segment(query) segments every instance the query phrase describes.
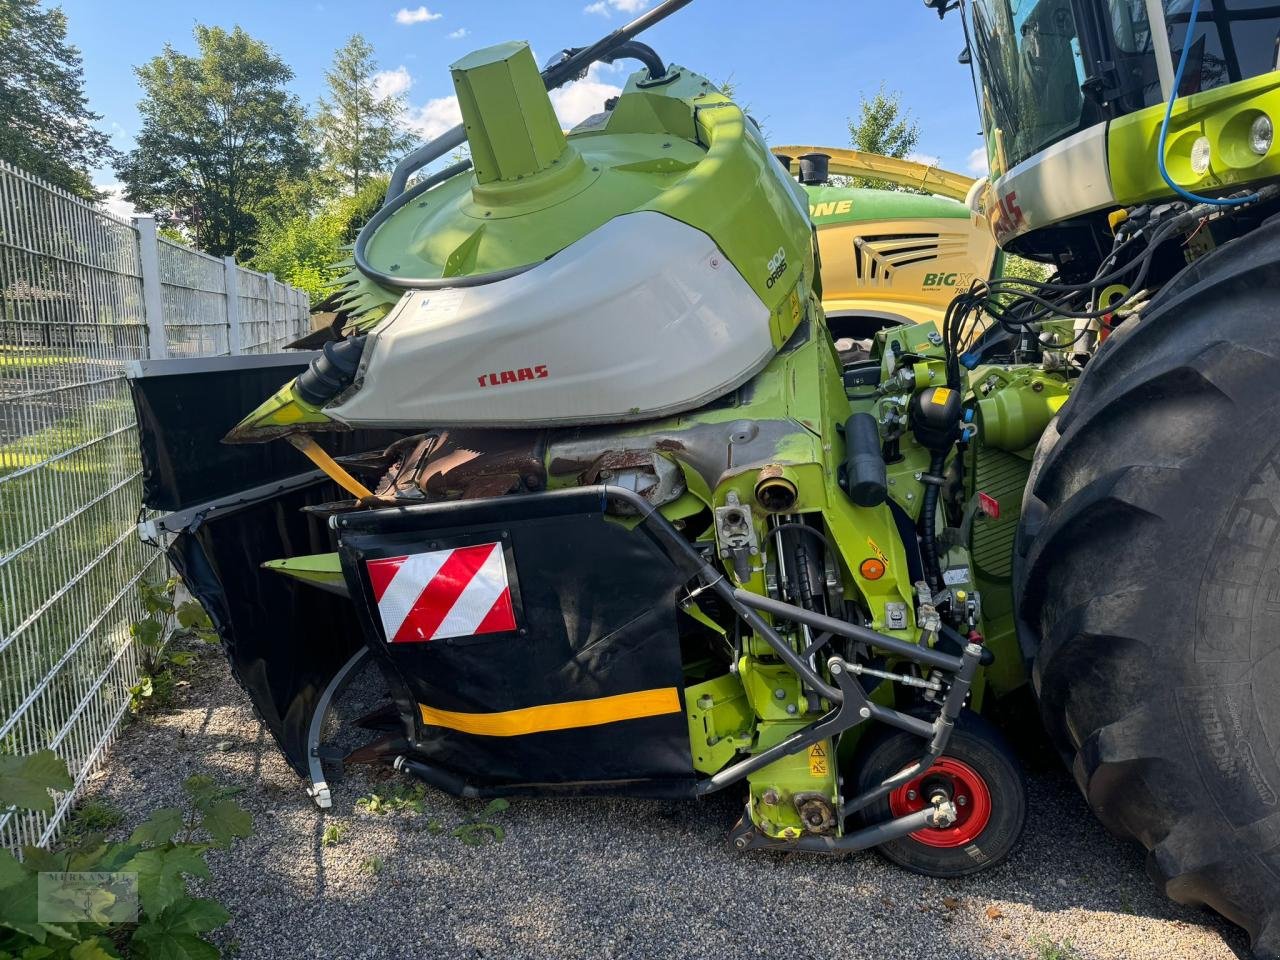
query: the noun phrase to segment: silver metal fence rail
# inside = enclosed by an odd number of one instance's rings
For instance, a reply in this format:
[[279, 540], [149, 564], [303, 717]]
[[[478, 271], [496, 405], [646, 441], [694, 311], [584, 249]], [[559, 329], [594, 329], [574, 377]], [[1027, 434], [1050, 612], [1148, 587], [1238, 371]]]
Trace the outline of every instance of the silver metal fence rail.
[[69, 763], [76, 787], [61, 796], [51, 817], [0, 810], [0, 847], [50, 842], [76, 795], [110, 744], [139, 677], [139, 658], [128, 628], [143, 617], [137, 584], [166, 575], [162, 555], [138, 541], [135, 527], [142, 492], [136, 423], [123, 372], [127, 360], [276, 351], [309, 330], [307, 294], [266, 276], [158, 237], [151, 217], [127, 222], [0, 161], [0, 753], [25, 753], [51, 747]]

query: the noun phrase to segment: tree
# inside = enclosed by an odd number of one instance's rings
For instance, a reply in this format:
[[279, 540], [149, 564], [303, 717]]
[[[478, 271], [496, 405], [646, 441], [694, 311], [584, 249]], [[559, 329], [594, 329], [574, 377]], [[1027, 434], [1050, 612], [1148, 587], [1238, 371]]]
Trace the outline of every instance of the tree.
[[89, 199], [95, 196], [88, 170], [111, 160], [116, 156], [105, 134], [93, 126], [101, 117], [89, 109], [84, 92], [82, 60], [78, 49], [67, 43], [67, 18], [60, 8], [41, 10], [40, 0], [0, 0], [0, 158], [63, 188]]
[[336, 52], [332, 67], [325, 74], [330, 96], [319, 100], [316, 121], [326, 171], [334, 180], [339, 180], [350, 195], [357, 194], [369, 177], [381, 171], [413, 145], [416, 139], [401, 128], [399, 119], [406, 106], [400, 94], [380, 95], [373, 82], [376, 69], [372, 47], [360, 34], [355, 34]]
[[278, 223], [269, 223], [264, 227], [252, 265], [254, 269], [272, 273], [279, 279], [307, 291], [313, 304], [322, 300], [333, 291], [338, 281], [350, 268], [342, 263], [349, 260], [348, 246], [353, 243], [360, 228], [380, 208], [388, 183], [387, 176], [370, 177], [355, 195], [333, 197], [315, 213], [302, 212]]
[[[916, 146], [920, 137], [920, 126], [901, 104], [901, 92], [888, 90], [882, 85], [869, 100], [861, 95], [857, 119], [850, 118], [848, 124], [851, 146], [859, 151], [900, 158], [906, 157]], [[852, 186], [886, 189], [898, 189], [884, 181], [871, 178], [852, 178]]]
[[237, 27], [229, 33], [221, 28], [196, 25], [197, 56], [187, 56], [166, 45], [163, 53], [135, 70], [145, 95], [138, 108], [144, 122], [135, 147], [117, 168], [127, 199], [143, 210], [158, 212], [163, 220], [181, 222], [199, 246], [216, 255], [251, 253], [258, 224], [256, 212], [282, 183], [302, 177], [313, 160], [305, 134], [306, 116], [296, 97], [285, 89], [293, 71], [266, 46]]

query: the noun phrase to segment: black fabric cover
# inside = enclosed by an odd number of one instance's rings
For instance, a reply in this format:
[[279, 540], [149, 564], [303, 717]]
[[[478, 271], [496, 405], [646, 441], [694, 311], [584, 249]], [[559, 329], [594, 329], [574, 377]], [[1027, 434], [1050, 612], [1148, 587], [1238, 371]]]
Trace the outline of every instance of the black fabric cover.
[[[177, 511], [307, 472], [313, 467], [305, 457], [285, 441], [227, 445], [220, 441], [227, 432], [287, 382], [306, 369], [306, 361], [273, 365], [252, 364], [252, 357], [240, 368], [229, 365], [229, 357], [151, 362], [149, 366], [163, 371], [166, 363], [180, 364], [182, 373], [157, 373], [129, 379], [138, 425], [143, 474], [143, 505], [156, 510]], [[335, 456], [383, 449], [405, 434], [391, 431], [346, 431], [315, 434], [319, 443]]]
[[307, 769], [307, 734], [315, 702], [333, 676], [364, 641], [352, 604], [344, 599], [259, 567], [266, 560], [332, 551], [336, 546], [324, 518], [300, 512], [303, 506], [334, 500], [342, 495], [327, 479], [212, 518], [178, 536], [167, 552], [171, 562], [214, 621], [233, 672], [293, 768], [305, 777]]
[[[453, 775], [483, 793], [616, 792], [642, 796], [677, 796], [691, 794], [694, 778], [685, 711], [591, 726], [516, 736], [480, 736], [422, 723], [418, 704], [465, 713], [488, 713], [672, 687], [682, 692], [681, 658], [676, 623], [676, 593], [693, 573], [670, 559], [643, 525], [633, 530], [605, 518], [599, 493], [569, 491], [350, 514], [340, 518], [339, 540], [344, 570], [370, 644], [392, 682], [393, 694], [411, 732], [414, 758]], [[386, 643], [364, 560], [497, 541], [505, 543], [518, 631], [415, 643]]]

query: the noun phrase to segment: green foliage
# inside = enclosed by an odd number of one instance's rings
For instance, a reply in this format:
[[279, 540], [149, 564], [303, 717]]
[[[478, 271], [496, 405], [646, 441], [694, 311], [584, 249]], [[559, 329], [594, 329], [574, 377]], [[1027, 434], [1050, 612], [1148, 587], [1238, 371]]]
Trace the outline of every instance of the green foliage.
[[424, 811], [425, 788], [423, 784], [408, 785], [404, 784], [396, 784], [389, 793], [371, 793], [358, 799], [355, 805], [366, 812], [381, 816], [392, 812], [407, 811], [420, 816]]
[[135, 147], [117, 167], [127, 198], [143, 210], [155, 211], [164, 224], [180, 223], [200, 247], [214, 254], [243, 256], [251, 252], [258, 225], [257, 210], [285, 181], [301, 177], [311, 164], [304, 109], [286, 87], [293, 71], [270, 49], [238, 27], [231, 30], [197, 24], [194, 32], [199, 52], [193, 57], [171, 48], [135, 70], [144, 95], [138, 106], [143, 121]]
[[178, 583], [177, 577], [160, 582], [142, 581], [139, 585], [140, 602], [146, 617], [130, 626], [130, 633], [140, 650], [140, 677], [130, 688], [130, 709], [135, 715], [147, 707], [159, 709], [171, 704], [178, 680], [172, 668], [185, 668], [194, 661], [195, 655], [189, 651], [172, 649], [168, 642], [177, 637], [196, 639], [206, 643], [216, 643], [218, 638], [209, 617], [197, 601], [191, 599], [176, 604], [174, 597]]
[[[188, 877], [210, 878], [204, 856], [211, 847], [225, 847], [252, 832], [250, 815], [228, 798], [236, 791], [218, 787], [207, 777], [192, 777], [184, 784], [188, 797], [185, 808], [160, 808], [123, 843], [104, 843], [99, 833], [72, 831], [69, 845], [55, 851], [27, 846], [22, 861], [0, 848], [0, 958], [30, 960], [113, 960], [122, 956], [146, 960], [216, 960], [219, 951], [203, 936], [227, 923], [230, 915], [213, 900], [189, 896]], [[69, 790], [71, 782], [65, 763], [47, 751], [27, 757], [4, 757], [0, 763], [0, 798], [23, 809], [48, 810], [49, 790]], [[40, 882], [40, 873], [102, 873], [88, 886]], [[96, 823], [118, 824], [118, 810], [96, 816]], [[137, 912], [132, 901], [136, 890]]]
[[1048, 275], [1048, 268], [1043, 264], [1011, 254], [1004, 254], [1000, 275], [1004, 277], [1042, 281], [1046, 280]]
[[[871, 98], [860, 95], [858, 117], [848, 119], [850, 143], [855, 150], [898, 158], [904, 158], [915, 149], [920, 138], [920, 125], [901, 104], [901, 92], [887, 91], [883, 83]], [[871, 178], [849, 177], [849, 186], [891, 190], [906, 190], [882, 180]]]
[[49, 793], [50, 789], [65, 791], [71, 789], [73, 783], [67, 771], [65, 762], [49, 749], [27, 755], [0, 755], [0, 808], [15, 807], [45, 813], [52, 813], [54, 808], [53, 799]]
[[1069, 939], [1053, 940], [1042, 934], [1038, 934], [1031, 939], [1030, 944], [1036, 952], [1037, 960], [1081, 960], [1081, 956]]
[[95, 198], [88, 170], [115, 157], [107, 136], [93, 125], [102, 118], [89, 109], [84, 91], [82, 59], [79, 50], [67, 42], [67, 18], [60, 6], [42, 9], [40, 0], [0, 0], [0, 158], [87, 199]]
[[355, 34], [335, 54], [332, 67], [325, 73], [329, 94], [317, 103], [315, 124], [320, 145], [324, 173], [350, 195], [356, 195], [376, 172], [384, 169], [413, 145], [416, 139], [401, 128], [399, 119], [405, 108], [404, 98], [400, 94], [383, 95], [376, 89], [374, 79], [377, 69], [372, 46], [359, 34]]
[[76, 808], [66, 828], [66, 836], [71, 837], [82, 837], [89, 834], [102, 834], [120, 825], [124, 819], [124, 814], [119, 808], [107, 801], [94, 799], [85, 801]]
[[342, 840], [345, 833], [345, 828], [337, 824], [328, 824], [322, 832], [321, 841], [321, 845], [325, 847], [337, 846]]
[[488, 820], [509, 808], [508, 800], [497, 798], [490, 801], [480, 814], [454, 829], [451, 834], [467, 846], [478, 846], [488, 841], [500, 842], [505, 839], [505, 828]]
[[362, 873], [371, 876], [376, 876], [383, 870], [384, 862], [380, 857], [373, 857], [363, 860], [360, 867]]
[[360, 227], [380, 208], [388, 181], [383, 177], [369, 178], [355, 195], [336, 197], [323, 204], [316, 213], [302, 212], [284, 221], [264, 228], [256, 255], [251, 264], [254, 269], [272, 273], [279, 279], [309, 292], [313, 304], [329, 296], [347, 269], [341, 263], [349, 258], [345, 248], [353, 243]]

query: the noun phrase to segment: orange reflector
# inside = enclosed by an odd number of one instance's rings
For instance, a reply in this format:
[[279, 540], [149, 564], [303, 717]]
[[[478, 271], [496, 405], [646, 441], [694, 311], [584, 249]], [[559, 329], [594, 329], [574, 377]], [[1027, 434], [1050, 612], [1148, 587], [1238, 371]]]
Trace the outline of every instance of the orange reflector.
[[886, 571], [885, 564], [877, 558], [867, 558], [860, 565], [860, 573], [863, 578], [869, 580], [877, 580], [881, 578]]

